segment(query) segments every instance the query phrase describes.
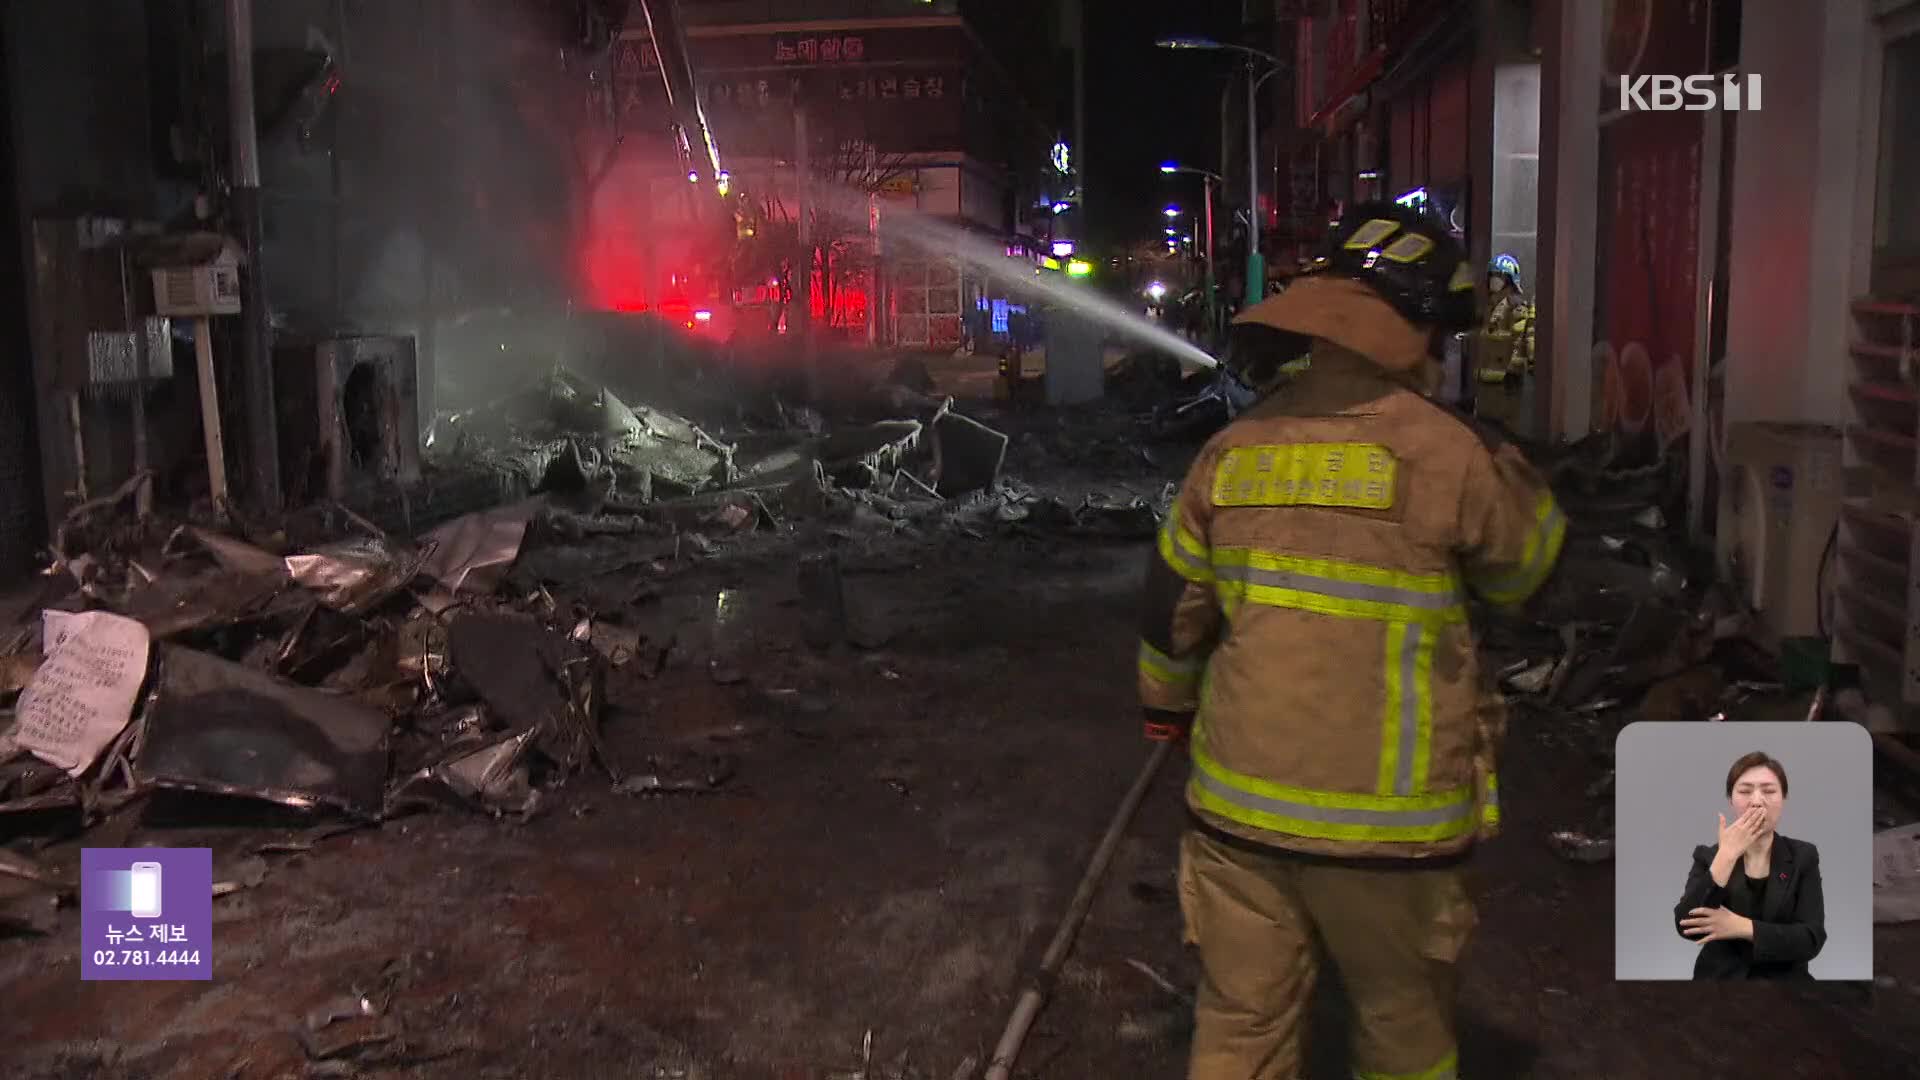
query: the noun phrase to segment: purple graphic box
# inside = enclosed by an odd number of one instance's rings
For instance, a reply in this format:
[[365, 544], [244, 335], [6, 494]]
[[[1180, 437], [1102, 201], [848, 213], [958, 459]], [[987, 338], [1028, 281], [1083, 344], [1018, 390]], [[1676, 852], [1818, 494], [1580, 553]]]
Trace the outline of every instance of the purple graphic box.
[[82, 980], [207, 980], [211, 978], [211, 850], [204, 848], [85, 848], [82, 852]]

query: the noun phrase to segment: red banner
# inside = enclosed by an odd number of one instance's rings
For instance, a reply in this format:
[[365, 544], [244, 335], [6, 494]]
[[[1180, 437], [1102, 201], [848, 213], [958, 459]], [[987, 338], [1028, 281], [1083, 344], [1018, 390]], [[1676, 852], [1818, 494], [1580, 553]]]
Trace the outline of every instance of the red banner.
[[1631, 436], [1654, 438], [1665, 447], [1686, 433], [1695, 337], [1702, 125], [1699, 112], [1646, 112], [1624, 117], [1603, 129], [1599, 254], [1595, 363], [1605, 380], [1599, 426]]
[[[1604, 380], [1595, 427], [1628, 436], [1647, 450], [1669, 446], [1687, 433], [1696, 326], [1702, 126], [1699, 112], [1646, 112], [1617, 116], [1601, 130], [1594, 372]], [[1655, 4], [1652, 0], [1621, 0], [1610, 6], [1606, 60], [1609, 74], [1693, 74], [1706, 71], [1712, 5], [1705, 1]], [[1609, 105], [1610, 87], [1603, 95], [1603, 112]]]

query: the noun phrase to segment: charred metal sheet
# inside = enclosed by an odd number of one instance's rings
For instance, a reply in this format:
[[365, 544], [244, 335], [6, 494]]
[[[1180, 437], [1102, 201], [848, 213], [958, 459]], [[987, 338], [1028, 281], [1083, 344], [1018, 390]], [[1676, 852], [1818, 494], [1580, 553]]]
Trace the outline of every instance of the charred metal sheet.
[[267, 577], [286, 577], [287, 571], [284, 560], [250, 543], [196, 526], [187, 526], [186, 533], [205, 549], [219, 565], [230, 571]]
[[531, 786], [528, 763], [535, 733], [531, 730], [490, 741], [471, 739], [458, 741], [442, 761], [412, 773], [397, 785], [388, 800], [389, 811], [427, 801], [439, 803], [451, 802], [499, 813], [529, 814], [537, 808], [540, 794]]
[[158, 685], [135, 768], [159, 787], [261, 799], [299, 808], [329, 806], [356, 816], [374, 818], [381, 813], [388, 761], [388, 722], [386, 716], [345, 699], [285, 683], [214, 656], [177, 646], [163, 649]]
[[297, 609], [298, 603], [284, 598], [287, 587], [287, 577], [219, 569], [196, 575], [165, 574], [131, 593], [123, 603], [115, 605], [118, 611], [145, 624], [156, 640], [263, 619], [275, 618]]
[[567, 772], [579, 767], [596, 748], [598, 700], [594, 672], [603, 669], [600, 657], [587, 647], [527, 616], [467, 613], [454, 618], [448, 630], [448, 655], [453, 673], [484, 701], [491, 712], [513, 731], [534, 731], [536, 747]]
[[827, 474], [844, 486], [859, 488], [885, 488], [885, 479], [902, 466], [908, 455], [919, 447], [924, 428], [920, 422], [913, 420], [895, 420], [880, 422], [866, 427], [835, 430], [819, 447], [818, 454]]
[[363, 614], [383, 604], [418, 576], [427, 562], [429, 554], [379, 537], [358, 537], [285, 558], [286, 569], [295, 581], [315, 593], [322, 604], [345, 615]]
[[[0, 762], [0, 812], [48, 808], [55, 806], [78, 804], [78, 792], [67, 772], [59, 766], [28, 755], [23, 751], [20, 756], [10, 761]], [[0, 758], [6, 757], [8, 742], [0, 737]]]
[[544, 500], [533, 499], [458, 518], [428, 533], [422, 540], [432, 543], [431, 552], [422, 565], [423, 572], [438, 580], [446, 592], [456, 594], [462, 591], [483, 592], [492, 589], [518, 556], [532, 518], [544, 505]]
[[967, 417], [948, 411], [942, 413], [932, 426], [935, 439], [937, 479], [935, 486], [942, 495], [953, 496], [990, 488], [998, 481], [1009, 441], [1008, 436]]

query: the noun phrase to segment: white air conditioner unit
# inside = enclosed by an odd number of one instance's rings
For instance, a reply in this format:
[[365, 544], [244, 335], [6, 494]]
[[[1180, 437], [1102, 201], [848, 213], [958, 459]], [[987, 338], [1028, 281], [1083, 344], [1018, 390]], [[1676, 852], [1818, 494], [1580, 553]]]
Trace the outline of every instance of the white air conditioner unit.
[[188, 264], [157, 267], [152, 270], [155, 308], [159, 315], [182, 317], [203, 317], [239, 314], [241, 307], [237, 253], [229, 247], [207, 260]]
[[1838, 518], [1843, 493], [1841, 432], [1831, 426], [1765, 423], [1729, 424], [1719, 484], [1719, 504], [1715, 547], [1718, 572], [1735, 590], [1745, 607], [1756, 613], [1762, 636], [1776, 643], [1780, 638], [1817, 635], [1820, 631], [1821, 565]]

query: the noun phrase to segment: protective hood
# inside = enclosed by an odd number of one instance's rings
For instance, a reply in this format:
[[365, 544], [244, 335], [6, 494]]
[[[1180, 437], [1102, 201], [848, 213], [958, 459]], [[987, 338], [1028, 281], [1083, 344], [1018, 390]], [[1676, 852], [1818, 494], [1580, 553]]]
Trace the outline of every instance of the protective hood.
[[1429, 331], [1406, 321], [1387, 301], [1359, 281], [1331, 275], [1310, 275], [1297, 278], [1284, 292], [1254, 305], [1235, 318], [1235, 324], [1257, 324], [1330, 342], [1360, 355], [1388, 372], [1403, 375], [1421, 371], [1427, 362]]

